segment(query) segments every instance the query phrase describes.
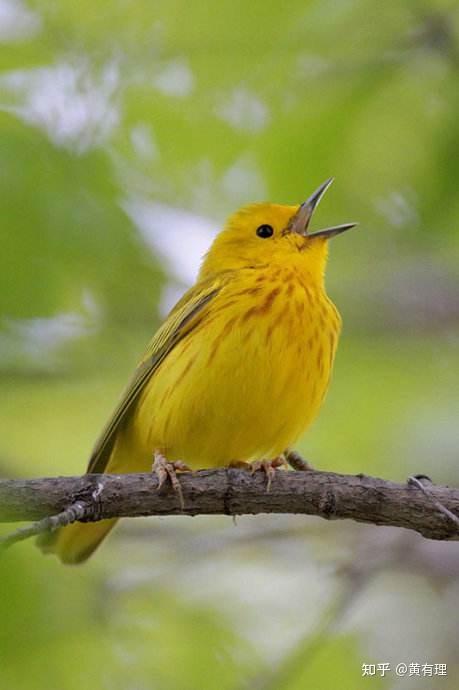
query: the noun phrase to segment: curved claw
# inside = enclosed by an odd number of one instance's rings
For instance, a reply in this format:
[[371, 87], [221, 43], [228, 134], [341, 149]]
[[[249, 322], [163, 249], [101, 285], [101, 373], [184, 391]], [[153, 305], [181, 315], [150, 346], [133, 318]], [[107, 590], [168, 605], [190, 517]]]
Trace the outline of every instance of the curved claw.
[[271, 460], [260, 460], [252, 462], [250, 470], [252, 475], [256, 472], [260, 471], [264, 472], [267, 478], [267, 487], [266, 492], [269, 493], [271, 487], [272, 481], [276, 474], [276, 470], [282, 467], [287, 467], [286, 459], [282, 456], [280, 456]]
[[158, 451], [155, 451], [154, 456], [154, 460], [152, 468], [152, 472], [155, 473], [158, 478], [158, 490], [159, 492], [167, 480], [169, 480], [173, 489], [179, 497], [181, 509], [184, 510], [184, 502], [182, 488], [177, 476], [177, 472], [191, 471], [191, 468], [181, 461], [169, 462], [163, 454]]

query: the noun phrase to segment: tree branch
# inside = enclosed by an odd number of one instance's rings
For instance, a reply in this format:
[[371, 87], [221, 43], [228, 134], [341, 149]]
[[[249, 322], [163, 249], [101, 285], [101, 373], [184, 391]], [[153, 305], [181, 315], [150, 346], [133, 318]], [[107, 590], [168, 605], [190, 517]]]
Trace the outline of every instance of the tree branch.
[[47, 517], [35, 522], [28, 526], [20, 528], [0, 539], [0, 549], [7, 548], [15, 543], [40, 534], [45, 532], [52, 531], [72, 523], [78, 520], [83, 520], [89, 517], [91, 513], [88, 506], [80, 502], [76, 502], [60, 513]]
[[130, 517], [154, 515], [242, 514], [283, 513], [313, 515], [328, 519], [348, 519], [379, 525], [402, 527], [416, 531], [428, 538], [443, 540], [459, 540], [459, 490], [411, 479], [406, 485], [375, 478], [316, 471], [277, 471], [268, 494], [266, 490], [266, 478], [261, 472], [253, 475], [244, 470], [229, 468], [179, 474], [185, 507], [181, 509], [179, 496], [166, 485], [158, 493], [158, 480], [154, 474], [108, 475], [92, 475], [22, 480], [0, 480], [0, 522], [39, 520], [36, 524], [19, 530], [3, 539], [3, 545], [68, 523], [76, 519], [93, 520], [117, 517]]

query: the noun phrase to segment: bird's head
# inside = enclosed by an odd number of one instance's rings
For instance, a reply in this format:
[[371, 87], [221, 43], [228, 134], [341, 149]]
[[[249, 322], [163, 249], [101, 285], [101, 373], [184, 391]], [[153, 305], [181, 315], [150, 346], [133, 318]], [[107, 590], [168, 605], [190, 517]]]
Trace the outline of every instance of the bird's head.
[[335, 226], [309, 233], [310, 220], [321, 198], [332, 182], [332, 178], [323, 183], [301, 206], [282, 205], [267, 203], [259, 203], [242, 208], [229, 218], [223, 230], [218, 234], [204, 260], [201, 270], [201, 277], [227, 270], [282, 264], [286, 266], [295, 264], [311, 275], [312, 280], [323, 278], [327, 255], [328, 240], [333, 237], [355, 226], [355, 222]]

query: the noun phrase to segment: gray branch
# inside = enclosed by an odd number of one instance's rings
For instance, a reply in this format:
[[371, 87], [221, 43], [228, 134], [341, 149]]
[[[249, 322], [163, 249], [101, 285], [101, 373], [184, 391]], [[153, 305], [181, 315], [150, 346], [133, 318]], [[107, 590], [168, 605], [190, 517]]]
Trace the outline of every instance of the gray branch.
[[400, 484], [376, 478], [317, 471], [276, 471], [269, 493], [266, 489], [266, 478], [260, 471], [253, 475], [241, 469], [226, 468], [179, 474], [184, 503], [182, 510], [179, 496], [167, 484], [158, 492], [158, 480], [154, 474], [94, 475], [33, 479], [0, 480], [0, 522], [41, 521], [17, 531], [2, 540], [9, 543], [67, 523], [75, 519], [96, 520], [108, 518], [182, 514], [191, 516], [220, 514], [235, 515], [269, 513], [283, 513], [312, 515], [328, 519], [348, 519], [378, 525], [402, 527], [416, 531], [428, 538], [442, 540], [459, 540], [459, 489], [433, 485], [429, 481], [416, 479]]

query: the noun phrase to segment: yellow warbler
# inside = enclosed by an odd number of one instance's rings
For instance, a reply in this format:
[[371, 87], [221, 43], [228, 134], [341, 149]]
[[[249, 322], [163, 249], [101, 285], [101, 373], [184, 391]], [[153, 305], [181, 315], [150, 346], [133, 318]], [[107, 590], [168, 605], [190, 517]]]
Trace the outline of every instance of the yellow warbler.
[[[332, 180], [328, 180], [300, 207], [265, 203], [248, 206], [232, 215], [204, 258], [196, 284], [183, 296], [154, 336], [119, 404], [96, 445], [87, 472], [129, 473], [149, 471], [154, 457], [156, 469], [162, 480], [167, 475], [176, 483], [174, 468], [182, 469], [185, 462], [193, 468], [216, 467], [239, 461], [275, 460], [298, 438], [316, 416], [327, 389], [340, 330], [340, 316], [325, 292], [324, 279], [328, 239], [356, 225], [349, 223], [309, 234], [308, 227], [314, 209]], [[55, 552], [65, 563], [80, 563], [90, 555], [114, 524], [116, 520], [105, 520], [95, 523], [75, 523], [42, 540], [43, 550]]]

